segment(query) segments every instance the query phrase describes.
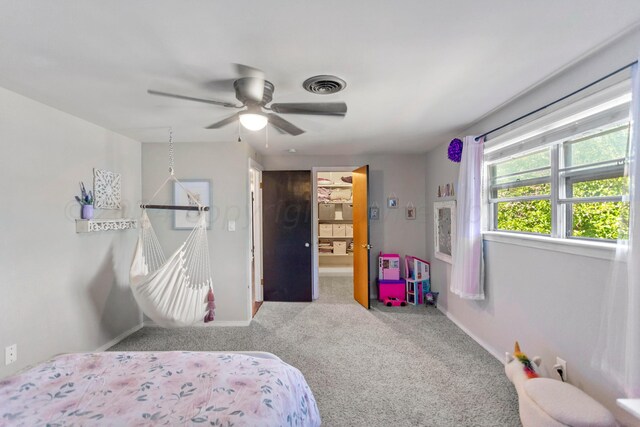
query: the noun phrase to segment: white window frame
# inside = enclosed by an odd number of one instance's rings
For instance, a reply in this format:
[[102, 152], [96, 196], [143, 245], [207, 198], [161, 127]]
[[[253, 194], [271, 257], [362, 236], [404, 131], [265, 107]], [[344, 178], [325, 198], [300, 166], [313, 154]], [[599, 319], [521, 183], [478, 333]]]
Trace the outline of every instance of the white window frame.
[[489, 228], [490, 231], [498, 231], [512, 233], [517, 233], [539, 235], [543, 234], [520, 231], [506, 230], [497, 230], [497, 215], [498, 203], [511, 202], [522, 202], [540, 200], [550, 200], [552, 208], [552, 230], [553, 228], [553, 203], [552, 199], [553, 185], [553, 159], [550, 158], [550, 166], [531, 169], [501, 176], [502, 177], [514, 176], [518, 174], [535, 172], [549, 169], [550, 177], [534, 178], [522, 182], [532, 185], [549, 182], [551, 189], [550, 195], [539, 195], [508, 197], [504, 198], [492, 197], [492, 188], [490, 168], [495, 165], [501, 162], [515, 158], [523, 157], [543, 151], [538, 147], [533, 150], [523, 153], [520, 156], [503, 158], [490, 162], [485, 162], [484, 167], [485, 175], [487, 178], [485, 185], [486, 202], [489, 207], [487, 211]]
[[[484, 180], [484, 200], [483, 219], [485, 240], [519, 244], [547, 249], [554, 248], [562, 252], [577, 253], [598, 258], [611, 259], [615, 242], [604, 239], [591, 239], [570, 235], [567, 207], [570, 203], [587, 202], [621, 201], [623, 196], [573, 199], [562, 197], [566, 192], [566, 180], [560, 178], [561, 173], [569, 168], [563, 167], [564, 143], [577, 140], [584, 136], [598, 134], [598, 130], [609, 129], [629, 121], [628, 108], [631, 97], [628, 82], [623, 82], [580, 100], [557, 111], [504, 134], [485, 143]], [[526, 196], [521, 200], [549, 199], [551, 204], [551, 235], [515, 231], [497, 230], [497, 219], [495, 215], [498, 199], [491, 199], [491, 186], [490, 167], [499, 162], [533, 153], [545, 148], [550, 150], [550, 181], [551, 190], [549, 196]], [[625, 167], [623, 160], [609, 170], [618, 172]]]

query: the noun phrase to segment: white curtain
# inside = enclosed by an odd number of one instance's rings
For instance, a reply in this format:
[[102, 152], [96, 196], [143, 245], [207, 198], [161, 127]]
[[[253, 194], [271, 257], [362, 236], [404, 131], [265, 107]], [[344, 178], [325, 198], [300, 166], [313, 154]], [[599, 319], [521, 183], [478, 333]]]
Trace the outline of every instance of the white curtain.
[[628, 223], [629, 239], [618, 239], [616, 250], [616, 256], [613, 264], [611, 280], [603, 285], [605, 292], [605, 304], [595, 361], [619, 391], [629, 398], [640, 398], [640, 162], [638, 157], [640, 153], [640, 74], [637, 63], [632, 69], [633, 91], [631, 105], [631, 119], [629, 147], [626, 171], [629, 178], [629, 202], [630, 210]]
[[483, 139], [476, 141], [474, 137], [468, 136], [463, 139], [463, 149], [459, 172], [459, 177], [457, 187], [457, 207], [456, 234], [452, 251], [452, 273], [450, 291], [463, 299], [484, 299], [484, 267], [481, 229], [482, 183]]

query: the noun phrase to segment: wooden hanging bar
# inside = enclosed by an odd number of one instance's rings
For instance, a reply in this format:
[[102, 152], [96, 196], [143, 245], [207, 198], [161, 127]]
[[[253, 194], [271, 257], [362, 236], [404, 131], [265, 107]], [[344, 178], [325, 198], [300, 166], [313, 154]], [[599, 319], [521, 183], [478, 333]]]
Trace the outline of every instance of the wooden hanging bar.
[[141, 204], [140, 207], [144, 209], [151, 209], [174, 210], [198, 211], [199, 210], [208, 211], [210, 210], [209, 206], [200, 207], [196, 206], [190, 206], [168, 205], [158, 205], [148, 204], [150, 205]]

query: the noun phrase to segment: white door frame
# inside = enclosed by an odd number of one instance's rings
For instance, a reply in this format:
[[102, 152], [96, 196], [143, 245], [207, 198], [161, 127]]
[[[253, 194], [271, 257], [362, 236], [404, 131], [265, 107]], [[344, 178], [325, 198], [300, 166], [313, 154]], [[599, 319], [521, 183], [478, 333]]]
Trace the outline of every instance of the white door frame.
[[327, 167], [319, 167], [312, 167], [312, 224], [314, 224], [312, 232], [313, 243], [312, 250], [312, 299], [315, 300], [319, 298], [319, 264], [318, 231], [318, 210], [317, 193], [318, 195], [317, 176], [317, 172], [352, 172], [360, 166]]
[[[263, 272], [263, 245], [262, 222], [262, 191], [261, 187], [263, 167], [253, 159], [249, 157], [248, 162], [248, 216], [249, 220], [248, 247], [249, 248], [247, 260], [248, 305], [249, 321], [253, 316], [253, 302], [251, 284], [251, 257], [252, 235], [251, 230], [252, 222], [254, 228], [253, 237], [255, 240], [255, 293], [256, 301], [263, 301], [263, 288], [262, 284]], [[253, 206], [253, 210], [251, 209], [252, 183], [252, 174], [254, 178], [255, 190], [255, 196]]]

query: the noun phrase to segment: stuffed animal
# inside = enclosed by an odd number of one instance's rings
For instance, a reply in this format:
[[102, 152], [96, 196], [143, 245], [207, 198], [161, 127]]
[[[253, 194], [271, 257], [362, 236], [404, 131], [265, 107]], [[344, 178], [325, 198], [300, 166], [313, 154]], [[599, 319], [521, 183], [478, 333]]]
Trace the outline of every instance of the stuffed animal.
[[513, 355], [506, 352], [505, 372], [508, 378], [514, 385], [518, 395], [520, 418], [524, 427], [613, 427], [617, 425], [614, 417], [606, 408], [579, 389], [565, 382], [543, 377], [542, 361], [540, 357], [528, 358], [520, 349], [518, 342], [516, 342]]
[[525, 354], [521, 352], [518, 341], [516, 342], [514, 348], [514, 354], [506, 353], [506, 357], [505, 372], [507, 376], [517, 389], [522, 386], [523, 382], [528, 379], [535, 378], [540, 376], [542, 358], [537, 356], [530, 360]]

